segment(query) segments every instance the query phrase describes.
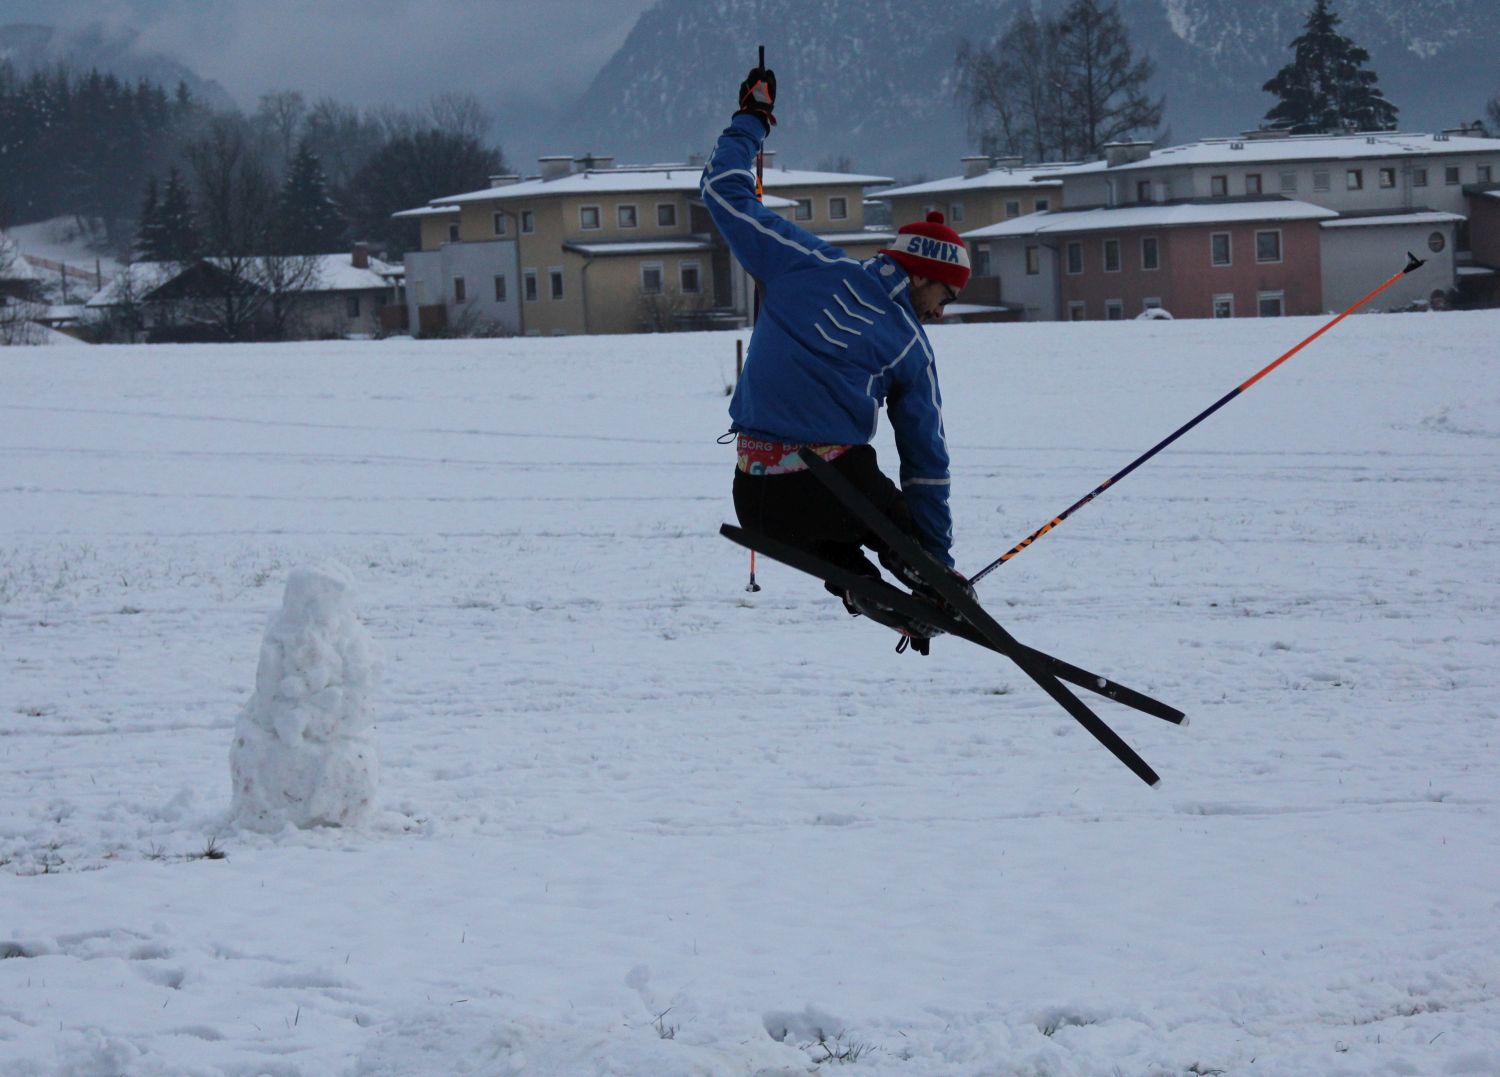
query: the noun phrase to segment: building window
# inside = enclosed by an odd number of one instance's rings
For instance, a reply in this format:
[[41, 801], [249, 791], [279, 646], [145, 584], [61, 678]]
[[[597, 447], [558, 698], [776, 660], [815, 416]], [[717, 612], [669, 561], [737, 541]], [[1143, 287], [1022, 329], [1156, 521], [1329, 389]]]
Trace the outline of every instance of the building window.
[[847, 197], [829, 197], [829, 220], [846, 220], [848, 217], [848, 208]]
[[1232, 264], [1231, 237], [1229, 233], [1211, 233], [1211, 265], [1216, 266], [1228, 266]]
[[1331, 188], [1331, 175], [1329, 171], [1323, 170], [1313, 172], [1313, 186], [1315, 191], [1329, 191]]
[[1160, 297], [1147, 297], [1142, 300], [1142, 310], [1145, 311], [1155, 309], [1161, 309], [1162, 303]]
[[1383, 167], [1378, 169], [1378, 179], [1379, 187], [1385, 189], [1394, 188], [1396, 185], [1396, 169], [1389, 167]]
[[346, 312], [349, 319], [359, 319], [361, 311], [361, 303], [359, 295], [352, 295], [347, 297], [346, 308]]
[[1213, 317], [1217, 319], [1222, 318], [1232, 318], [1234, 314], [1234, 299], [1232, 294], [1213, 295], [1212, 301]]
[[1426, 168], [1415, 168], [1412, 172], [1412, 185], [1415, 187], [1426, 187], [1428, 184], [1428, 172]]
[[507, 298], [507, 281], [505, 275], [495, 275], [493, 279], [494, 291], [494, 298], [497, 303], [504, 303]]
[[1039, 247], [1034, 245], [1028, 245], [1025, 249], [1025, 273], [1028, 275], [1038, 275], [1040, 272], [1039, 257]]
[[949, 223], [960, 223], [964, 221], [964, 207], [962, 203], [952, 203], [949, 207], [948, 219]]
[[1152, 196], [1151, 182], [1148, 180], [1142, 180], [1137, 182], [1137, 201], [1141, 203], [1149, 203], [1153, 201]]
[[494, 211], [492, 216], [493, 234], [498, 237], [506, 235], [508, 228], [506, 214], [502, 211]]
[[1118, 299], [1107, 299], [1105, 302], [1105, 316], [1106, 320], [1123, 320], [1124, 316], [1124, 308], [1123, 301]]
[[1084, 301], [1074, 300], [1068, 302], [1068, 319], [1071, 321], [1081, 321], [1086, 319], [1086, 307]]
[[1284, 292], [1277, 291], [1275, 292], [1259, 292], [1257, 298], [1258, 316], [1263, 318], [1274, 317], [1282, 317], [1284, 313]]
[[454, 303], [461, 304], [467, 302], [466, 287], [466, 280], [462, 277], [455, 277], [453, 280], [453, 285]]
[[1007, 200], [1005, 203], [1005, 214], [1007, 218], [1013, 218], [1021, 215], [1021, 204], [1019, 200]]
[[535, 302], [538, 298], [538, 280], [536, 271], [527, 269], [523, 273], [523, 293], [525, 302]]
[[696, 262], [683, 262], [680, 266], [679, 274], [680, 284], [680, 291], [684, 294], [698, 294], [701, 290], [700, 264]]
[[978, 276], [991, 276], [991, 252], [989, 243], [977, 243], [974, 249], [974, 274]]
[[1296, 172], [1282, 172], [1280, 175], [1280, 191], [1283, 193], [1291, 193], [1296, 191], [1298, 186], [1298, 178]]
[[1363, 190], [1363, 173], [1362, 169], [1348, 169], [1346, 172], [1346, 186], [1348, 190]]
[[810, 221], [812, 218], [812, 203], [811, 199], [797, 199], [794, 211], [794, 220], [801, 221]]
[[1121, 254], [1120, 241], [1116, 239], [1106, 239], [1103, 243], [1103, 249], [1104, 271], [1109, 272], [1119, 272], [1121, 268]]
[[1228, 193], [1227, 184], [1227, 176], [1223, 175], [1215, 175], [1210, 177], [1211, 197], [1227, 197]]
[[599, 206], [582, 206], [579, 211], [580, 215], [580, 227], [584, 230], [596, 230], [601, 227], [600, 210]]
[[564, 274], [561, 267], [550, 267], [548, 271], [549, 277], [550, 298], [555, 301], [564, 298]]
[[1076, 275], [1083, 273], [1083, 253], [1082, 244], [1078, 242], [1069, 242], [1066, 247], [1066, 256], [1067, 274]]
[[1427, 242], [1430, 251], [1434, 253], [1439, 253], [1445, 249], [1446, 243], [1444, 235], [1440, 232], [1434, 231], [1429, 236]]
[[522, 234], [530, 234], [535, 232], [535, 213], [531, 210], [522, 210], [520, 214], [521, 230]]
[[1256, 262], [1261, 263], [1278, 263], [1282, 261], [1281, 234], [1280, 230], [1270, 230], [1266, 231], [1257, 231], [1255, 235], [1256, 245]]
[[647, 263], [641, 265], [641, 290], [644, 295], [660, 295], [663, 290], [663, 266], [658, 263]]
[[460, 237], [459, 230], [459, 225], [456, 221], [448, 224], [448, 238], [449, 242], [458, 242]]
[[1245, 178], [1246, 190], [1246, 195], [1259, 195], [1263, 193], [1262, 174], [1248, 174]]
[[675, 203], [661, 203], [656, 206], [657, 214], [657, 226], [665, 228], [675, 228], [677, 223], [677, 208]]
[[1038, 198], [1034, 200], [1034, 212], [1044, 212], [1050, 210], [1050, 199], [1046, 198]]
[[1143, 270], [1159, 270], [1159, 241], [1157, 237], [1150, 236], [1141, 238], [1141, 266]]
[[1488, 183], [1492, 182], [1492, 166], [1488, 164], [1481, 164], [1477, 166], [1477, 181], [1481, 183]]
[[618, 227], [622, 229], [633, 229], [638, 227], [638, 218], [637, 207], [631, 204], [617, 206], [617, 219]]
[[1445, 183], [1448, 185], [1458, 185], [1460, 182], [1460, 166], [1445, 166]]

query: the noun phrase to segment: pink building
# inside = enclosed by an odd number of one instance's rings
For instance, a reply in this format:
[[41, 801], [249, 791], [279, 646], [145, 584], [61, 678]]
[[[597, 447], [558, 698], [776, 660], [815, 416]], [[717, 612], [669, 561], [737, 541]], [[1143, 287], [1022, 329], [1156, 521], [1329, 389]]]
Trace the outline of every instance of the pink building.
[[1243, 317], [1315, 314], [1323, 310], [1320, 221], [1338, 216], [1334, 211], [1295, 200], [1273, 199], [1106, 207], [1026, 216], [964, 234], [972, 245], [985, 247], [990, 267], [1000, 276], [1000, 300], [1023, 310], [1026, 318], [1082, 320], [1131, 318], [1152, 307], [1164, 308], [1176, 317]]

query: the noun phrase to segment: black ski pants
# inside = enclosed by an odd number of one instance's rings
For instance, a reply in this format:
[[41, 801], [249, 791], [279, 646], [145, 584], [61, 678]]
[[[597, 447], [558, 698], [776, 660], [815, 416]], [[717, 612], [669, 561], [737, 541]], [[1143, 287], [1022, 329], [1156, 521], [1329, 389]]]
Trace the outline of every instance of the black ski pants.
[[[733, 488], [734, 505], [741, 526], [798, 547], [852, 571], [879, 578], [880, 571], [864, 554], [863, 547], [875, 551], [883, 564], [895, 571], [899, 562], [883, 541], [859, 522], [809, 470], [777, 475], [752, 475], [736, 469]], [[849, 449], [830, 463], [902, 530], [915, 537], [915, 527], [899, 488], [879, 469], [874, 446], [862, 445]], [[842, 597], [842, 590], [825, 583], [828, 591]]]

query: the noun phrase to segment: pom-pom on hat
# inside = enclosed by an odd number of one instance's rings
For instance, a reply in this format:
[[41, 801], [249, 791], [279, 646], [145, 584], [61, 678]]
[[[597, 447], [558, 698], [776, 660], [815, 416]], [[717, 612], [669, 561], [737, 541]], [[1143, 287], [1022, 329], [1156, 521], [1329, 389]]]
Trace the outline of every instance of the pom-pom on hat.
[[897, 239], [893, 245], [880, 251], [894, 260], [910, 273], [950, 285], [956, 289], [962, 289], [969, 279], [971, 271], [969, 256], [963, 241], [953, 229], [946, 224], [943, 213], [935, 210], [927, 214], [925, 221], [908, 224], [899, 229]]

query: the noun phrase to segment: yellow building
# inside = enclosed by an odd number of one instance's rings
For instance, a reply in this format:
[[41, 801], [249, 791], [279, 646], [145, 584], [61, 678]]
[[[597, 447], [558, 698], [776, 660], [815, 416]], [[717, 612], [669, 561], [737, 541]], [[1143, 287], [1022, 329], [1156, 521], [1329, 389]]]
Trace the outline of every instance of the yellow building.
[[[408, 302], [413, 330], [489, 331], [533, 335], [627, 332], [740, 325], [749, 317], [752, 286], [716, 231], [698, 194], [701, 164], [614, 167], [611, 158], [541, 158], [541, 174], [534, 178], [495, 176], [489, 188], [432, 200], [430, 205], [395, 215], [420, 223], [421, 249], [406, 256]], [[864, 188], [892, 182], [886, 177], [777, 168], [769, 152], [763, 178], [767, 205], [858, 258], [868, 257], [893, 239], [893, 233], [865, 229]]]

